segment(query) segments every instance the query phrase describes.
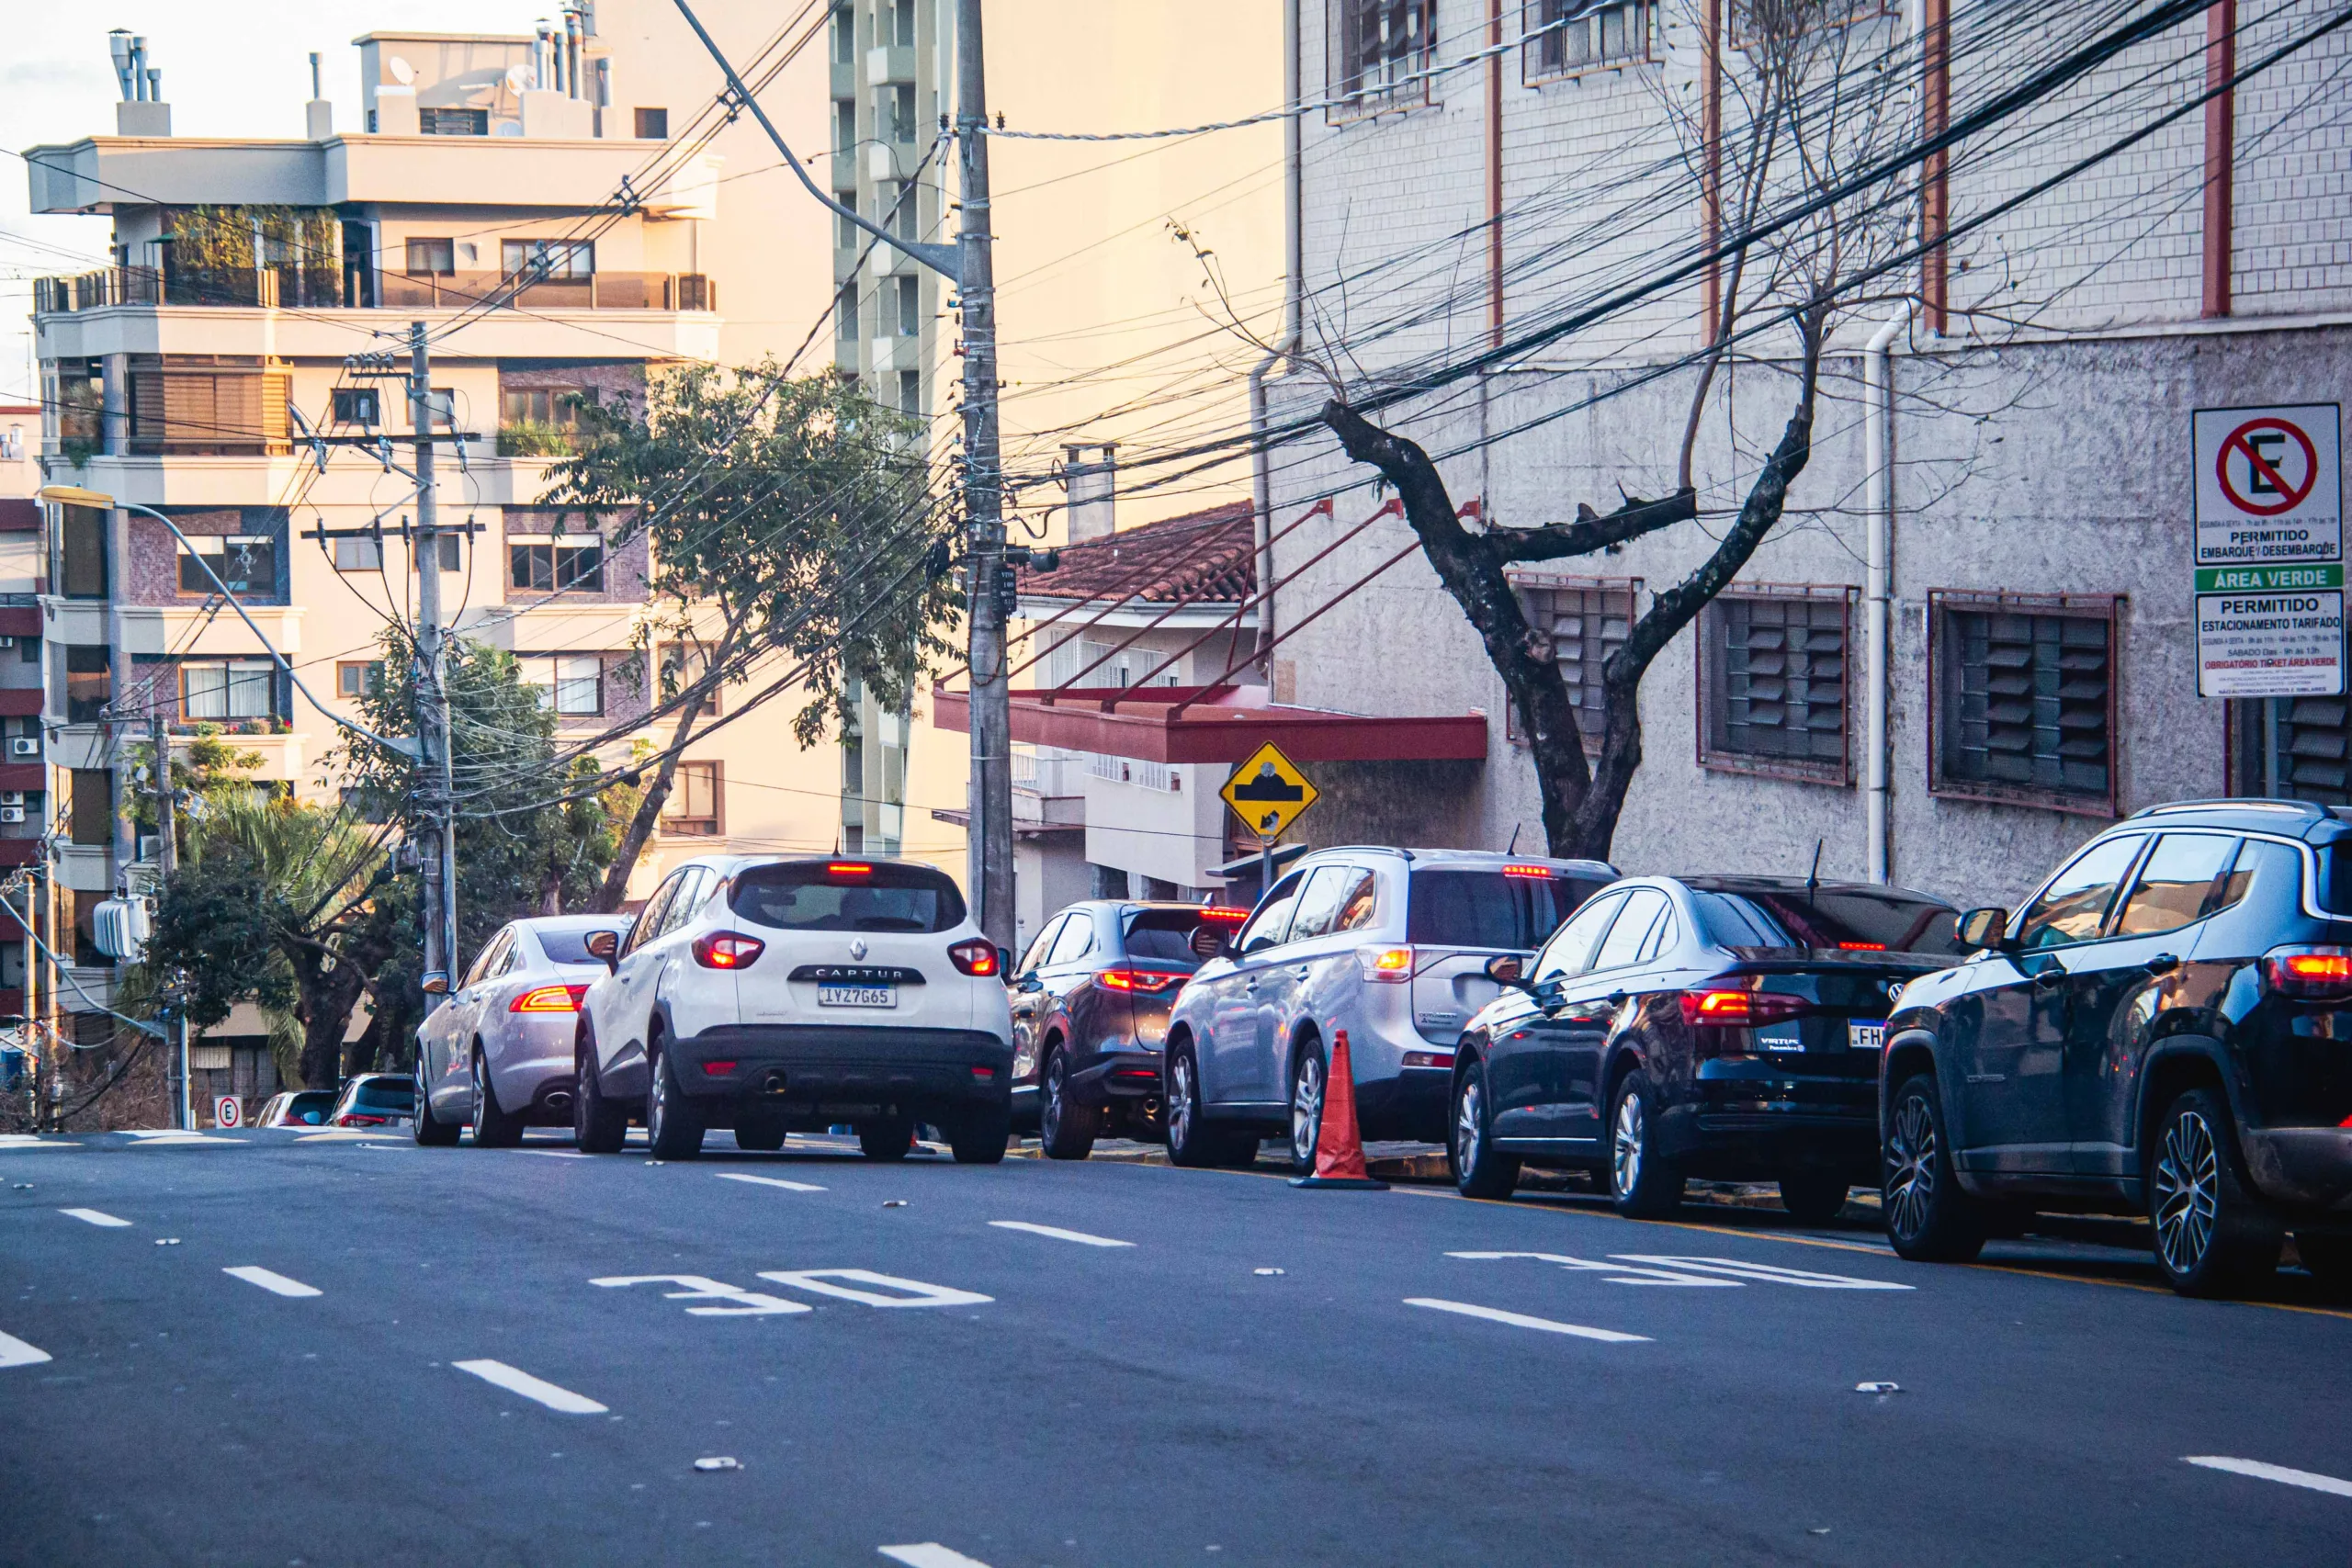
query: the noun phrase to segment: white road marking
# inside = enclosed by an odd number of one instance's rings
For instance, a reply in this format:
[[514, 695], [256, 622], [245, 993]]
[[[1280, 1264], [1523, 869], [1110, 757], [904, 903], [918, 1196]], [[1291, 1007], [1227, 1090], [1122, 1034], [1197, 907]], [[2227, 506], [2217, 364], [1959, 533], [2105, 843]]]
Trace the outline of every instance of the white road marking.
[[730, 1306], [698, 1306], [686, 1309], [691, 1315], [747, 1315], [808, 1314], [815, 1310], [807, 1304], [747, 1291], [705, 1277], [686, 1275], [658, 1275], [595, 1278], [589, 1282], [599, 1287], [616, 1288], [649, 1283], [678, 1284], [684, 1289], [664, 1292], [667, 1300], [721, 1300], [738, 1303]]
[[520, 1149], [514, 1152], [543, 1157], [558, 1157], [571, 1159], [586, 1159], [594, 1157], [578, 1150], [543, 1149]]
[[462, 1371], [501, 1388], [524, 1396], [560, 1414], [606, 1414], [608, 1407], [493, 1359], [475, 1359], [450, 1363], [457, 1370]]
[[135, 1140], [131, 1146], [140, 1147], [159, 1146], [175, 1146], [191, 1145], [242, 1145], [247, 1140], [191, 1132], [164, 1130], [130, 1133], [126, 1135]]
[[989, 1568], [987, 1564], [935, 1542], [883, 1547], [876, 1549], [880, 1554], [910, 1568]]
[[1697, 1288], [1741, 1288], [1741, 1281], [1685, 1272], [1633, 1267], [1621, 1263], [1589, 1260], [1569, 1256], [1535, 1252], [1454, 1251], [1445, 1255], [1451, 1258], [1476, 1260], [1504, 1260], [1523, 1259], [1546, 1262], [1572, 1271], [1600, 1272], [1611, 1282], [1623, 1284]]
[[397, 1131], [378, 1132], [354, 1128], [334, 1128], [307, 1134], [298, 1137], [295, 1141], [305, 1144], [322, 1141], [333, 1142], [364, 1142], [392, 1138], [407, 1137], [406, 1134]]
[[254, 1266], [224, 1267], [224, 1273], [284, 1297], [296, 1298], [318, 1297], [323, 1293], [320, 1290], [265, 1268]]
[[[936, 1307], [990, 1303], [994, 1298], [982, 1294], [933, 1285], [860, 1269], [826, 1269], [792, 1271], [762, 1271], [758, 1277], [772, 1281], [876, 1307]], [[849, 1280], [904, 1293], [885, 1294], [832, 1282], [838, 1280]]]
[[1917, 1287], [1906, 1284], [1802, 1270], [1722, 1258], [1657, 1255], [1611, 1255], [1621, 1261], [1654, 1265], [1735, 1278], [1814, 1289], [1876, 1291], [1912, 1291]]
[[0, 1332], [0, 1369], [49, 1362], [52, 1359], [49, 1354], [28, 1343]]
[[0, 1134], [0, 1150], [72, 1147], [80, 1146], [78, 1143], [42, 1137], [37, 1134]]
[[85, 1208], [63, 1208], [59, 1213], [96, 1226], [109, 1228], [130, 1227], [133, 1223], [94, 1209]]
[[1023, 1232], [1050, 1238], [1099, 1247], [1130, 1247], [1136, 1244], [1127, 1241], [1099, 1236], [1080, 1232], [1022, 1221], [999, 1220], [987, 1223], [993, 1227]]
[[1585, 1338], [1605, 1343], [1650, 1343], [1647, 1337], [1568, 1324], [1481, 1305], [1432, 1298], [1407, 1298], [1403, 1303], [1541, 1331]]
[[2218, 1456], [2186, 1456], [2183, 1461], [2192, 1465], [2296, 1486], [2339, 1496], [2352, 1497], [2352, 1482], [2330, 1476], [2245, 1459]]
[[820, 1185], [743, 1173], [723, 1172], [718, 1174], [720, 1179], [747, 1183], [763, 1185], [794, 1191], [811, 1192], [828, 1190]]

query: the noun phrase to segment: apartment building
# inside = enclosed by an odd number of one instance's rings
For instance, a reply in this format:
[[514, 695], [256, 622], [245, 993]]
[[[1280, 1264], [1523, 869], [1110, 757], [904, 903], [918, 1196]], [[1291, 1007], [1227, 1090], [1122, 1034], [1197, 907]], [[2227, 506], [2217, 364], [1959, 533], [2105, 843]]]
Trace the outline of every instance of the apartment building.
[[[2033, 107], [1913, 172], [1908, 235], [1928, 248], [1838, 321], [1809, 468], [1739, 581], [1656, 660], [1639, 694], [1645, 745], [1613, 850], [1627, 868], [1772, 871], [1892, 878], [1972, 904], [2011, 900], [2104, 820], [2167, 799], [2249, 792], [2348, 803], [2337, 531], [2337, 412], [2352, 370], [2352, 136], [2337, 109], [2352, 44], [2315, 2], [2259, 8], [2222, 5], [2109, 57]], [[1704, 181], [1754, 69], [1738, 0], [1486, 5], [1485, 0], [1294, 0], [1306, 96], [1299, 203], [1309, 351], [1358, 365], [1365, 385], [1473, 352], [1692, 255], [1728, 219]], [[1502, 688], [1469, 626], [1393, 514], [1316, 558], [1379, 504], [1362, 468], [1327, 439], [1290, 447], [1273, 479], [1277, 519], [1332, 497], [1337, 514], [1277, 544], [1275, 692], [1301, 704], [1375, 713], [1492, 714], [1477, 759], [1428, 778], [1396, 769], [1327, 792], [1303, 829], [1313, 842], [1346, 841], [1407, 801], [1425, 840], [1498, 849], [1542, 841], [1535, 780]], [[1671, 490], [1718, 267], [1384, 415], [1440, 457], [1452, 495], [1491, 526], [1532, 527]], [[1702, 423], [1696, 463], [1702, 522], [1516, 575], [1522, 604], [1594, 724], [1601, 664], [1634, 620], [1704, 558], [1790, 413], [1786, 336], [1754, 341]], [[1929, 0], [1826, 12], [1899, 140], [1917, 138], [2120, 22], [2123, 9]], [[2310, 536], [2277, 558], [2313, 567], [2311, 649], [2232, 665], [2211, 572], [2291, 499]], [[1314, 415], [1329, 385], [1302, 374], [1275, 380], [1272, 420]], [[1884, 714], [1883, 829], [1872, 829], [1872, 711]], [[2206, 102], [2207, 88], [2285, 49], [2276, 64]], [[1883, 588], [1869, 570], [1874, 527], [1892, 546]], [[2245, 442], [2278, 443], [2275, 471], [2245, 457]], [[1509, 48], [1462, 68], [1494, 27]], [[1880, 708], [1866, 679], [1875, 652], [1888, 672]], [[1870, 597], [1883, 591], [1885, 631], [1874, 651]]]

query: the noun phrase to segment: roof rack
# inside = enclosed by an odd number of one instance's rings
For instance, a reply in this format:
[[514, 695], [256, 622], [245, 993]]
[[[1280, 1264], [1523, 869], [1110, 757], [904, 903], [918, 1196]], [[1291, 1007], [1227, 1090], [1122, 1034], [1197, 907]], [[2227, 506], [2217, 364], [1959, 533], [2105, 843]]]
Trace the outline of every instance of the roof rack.
[[2306, 801], [2256, 797], [2224, 797], [2170, 802], [2146, 807], [2132, 814], [2130, 819], [2191, 811], [2223, 809], [2245, 811], [2271, 811], [2310, 818], [2327, 818], [2334, 815], [2327, 807]]

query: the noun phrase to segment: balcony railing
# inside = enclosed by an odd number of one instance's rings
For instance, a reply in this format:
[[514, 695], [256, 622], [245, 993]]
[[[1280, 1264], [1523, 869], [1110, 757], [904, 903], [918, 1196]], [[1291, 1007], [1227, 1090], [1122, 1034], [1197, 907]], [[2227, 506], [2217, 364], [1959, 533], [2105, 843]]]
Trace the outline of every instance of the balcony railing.
[[[317, 267], [196, 272], [140, 267], [107, 267], [84, 274], [35, 279], [35, 310], [38, 314], [71, 313], [119, 306], [184, 306], [243, 308], [350, 308], [365, 299], [364, 276]], [[376, 276], [373, 303], [383, 308], [518, 308], [527, 310], [620, 310], [705, 311], [717, 310], [716, 281], [700, 274], [602, 272], [581, 277], [524, 280], [496, 271], [422, 275], [385, 272]]]

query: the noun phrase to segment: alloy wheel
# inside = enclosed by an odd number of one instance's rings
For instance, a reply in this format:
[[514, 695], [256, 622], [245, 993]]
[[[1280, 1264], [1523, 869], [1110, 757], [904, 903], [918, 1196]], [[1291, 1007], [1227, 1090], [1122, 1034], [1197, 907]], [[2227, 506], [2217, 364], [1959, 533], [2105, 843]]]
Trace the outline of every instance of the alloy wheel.
[[1174, 1055], [1169, 1069], [1169, 1087], [1165, 1111], [1170, 1145], [1180, 1149], [1190, 1147], [1194, 1112], [1191, 1060], [1188, 1055], [1180, 1053]]
[[1457, 1114], [1455, 1122], [1455, 1159], [1457, 1171], [1466, 1173], [1476, 1168], [1482, 1136], [1482, 1100], [1478, 1081], [1475, 1074], [1465, 1078], [1457, 1101]]
[[1066, 1085], [1066, 1066], [1058, 1050], [1048, 1060], [1043, 1089], [1044, 1099], [1040, 1129], [1044, 1142], [1051, 1144], [1058, 1139], [1064, 1114], [1064, 1091]]
[[1615, 1192], [1621, 1196], [1634, 1192], [1640, 1179], [1645, 1137], [1645, 1115], [1639, 1094], [1626, 1093], [1621, 1100], [1612, 1134], [1611, 1168]]
[[481, 1134], [489, 1093], [485, 1079], [484, 1059], [477, 1053], [472, 1059], [470, 1071], [472, 1092], [472, 1123], [478, 1140]]
[[1914, 1094], [1905, 1100], [1896, 1115], [1888, 1147], [1889, 1173], [1886, 1192], [1887, 1216], [1890, 1228], [1905, 1236], [1917, 1236], [1926, 1230], [1929, 1209], [1935, 1196], [1935, 1162], [1939, 1152], [1931, 1111], [1922, 1098]]
[[2207, 1118], [2192, 1109], [2177, 1114], [2165, 1130], [2154, 1172], [2155, 1239], [2166, 1265], [2176, 1275], [2190, 1275], [2201, 1264], [2213, 1242], [2218, 1210], [2219, 1160], [2216, 1141]]
[[660, 1142], [669, 1113], [669, 1097], [665, 1062], [657, 1055], [650, 1058], [651, 1086], [650, 1090], [647, 1121], [649, 1143]]
[[1302, 1165], [1311, 1164], [1315, 1157], [1324, 1102], [1324, 1068], [1320, 1055], [1311, 1052], [1303, 1055], [1295, 1077], [1292, 1110], [1292, 1136], [1294, 1158]]

